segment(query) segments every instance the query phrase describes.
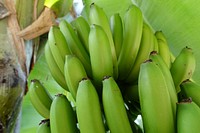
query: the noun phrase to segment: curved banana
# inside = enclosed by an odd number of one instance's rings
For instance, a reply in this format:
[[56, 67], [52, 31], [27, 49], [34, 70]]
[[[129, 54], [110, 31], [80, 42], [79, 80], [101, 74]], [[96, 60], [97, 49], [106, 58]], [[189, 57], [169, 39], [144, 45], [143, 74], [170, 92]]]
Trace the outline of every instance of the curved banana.
[[77, 56], [79, 58], [83, 65], [86, 71], [88, 76], [91, 77], [92, 77], [90, 61], [90, 58], [86, 50], [76, 34], [72, 26], [71, 25], [71, 24], [64, 20], [62, 20], [59, 24], [60, 29], [63, 34], [65, 37], [70, 49], [72, 53], [73, 54]]
[[76, 109], [78, 120], [80, 131], [82, 133], [105, 133], [105, 130], [103, 122], [101, 110], [99, 98], [96, 90], [92, 83], [88, 78], [85, 78], [80, 81], [78, 88], [76, 100]]
[[71, 54], [70, 49], [69, 51], [68, 45], [65, 38], [59, 28], [55, 26], [52, 26], [50, 29], [49, 33], [48, 34], [48, 44], [50, 48], [52, 54], [55, 60], [55, 61], [59, 68], [62, 73], [64, 73], [64, 65], [65, 55], [67, 54]]
[[188, 47], [184, 47], [176, 58], [172, 64], [170, 69], [172, 77], [173, 77], [173, 79], [176, 89], [177, 87], [177, 92], [179, 92], [180, 91], [179, 86], [184, 80], [189, 79], [191, 78], [194, 72], [196, 64], [195, 58], [193, 53], [192, 49]]
[[176, 104], [178, 101], [178, 97], [177, 95], [175, 86], [173, 80], [172, 76], [170, 72], [170, 70], [167, 65], [163, 59], [160, 54], [159, 55], [156, 51], [152, 51], [150, 54], [149, 58], [152, 59], [155, 64], [158, 65], [158, 66], [160, 69], [165, 79], [165, 81], [167, 88], [168, 92], [169, 92], [171, 104], [173, 112], [174, 118], [175, 121], [176, 119]]
[[78, 17], [70, 23], [74, 26], [78, 36], [80, 40], [84, 46], [84, 47], [89, 54], [89, 49], [88, 40], [90, 29], [89, 23], [87, 22], [83, 16], [80, 16]]
[[142, 63], [146, 60], [148, 59], [150, 53], [153, 49], [154, 45], [154, 35], [152, 31], [148, 25], [144, 23], [143, 26], [142, 36], [140, 45], [138, 53], [133, 66], [132, 67], [130, 73], [129, 72], [127, 79], [126, 77], [125, 82], [132, 83], [138, 80], [138, 77], [141, 63]]
[[114, 78], [117, 79], [118, 75], [118, 68], [117, 61], [117, 57], [115, 49], [115, 46], [113, 41], [112, 32], [111, 32], [109, 20], [105, 12], [104, 11], [104, 10], [94, 3], [93, 2], [90, 6], [89, 17], [89, 21], [91, 25], [93, 24], [101, 26], [105, 32], [108, 38], [111, 50], [112, 55], [113, 67], [114, 74]]
[[196, 103], [192, 101], [192, 99], [188, 98], [190, 99], [185, 99], [184, 101], [177, 103], [177, 133], [199, 133], [200, 129], [199, 123], [200, 117], [200, 108]]
[[46, 120], [42, 120], [39, 124], [38, 128], [37, 129], [37, 133], [51, 133], [50, 128], [50, 120], [48, 119], [44, 119]]
[[166, 38], [163, 33], [162, 31], [157, 31], [156, 30], [155, 35], [157, 39], [159, 52], [158, 52], [161, 56], [167, 65], [169, 69], [171, 66], [170, 51], [169, 46], [167, 42]]
[[103, 103], [103, 107], [105, 114], [106, 120], [111, 133], [132, 133], [131, 125], [130, 125], [128, 117], [126, 111], [123, 98], [119, 88], [113, 77], [107, 76], [103, 79], [103, 92], [102, 97]]
[[46, 62], [50, 71], [51, 74], [55, 81], [64, 89], [68, 91], [69, 90], [65, 80], [64, 73], [62, 73], [55, 61], [52, 54], [48, 44], [48, 40], [47, 43], [45, 46], [45, 56]]
[[115, 13], [117, 14], [113, 14], [110, 18], [110, 26], [112, 34], [114, 44], [117, 58], [119, 57], [119, 53], [120, 53], [123, 40], [123, 24], [122, 19], [119, 13]]
[[192, 102], [193, 100], [200, 108], [200, 85], [198, 84], [194, 81], [188, 79], [188, 80], [185, 81], [181, 83], [181, 91], [186, 97], [190, 97], [192, 98]]
[[120, 80], [124, 80], [128, 75], [130, 73], [131, 69], [133, 66], [136, 59], [136, 57], [138, 53], [141, 41], [143, 25], [143, 20], [142, 13], [140, 9], [134, 5], [133, 4], [125, 14], [124, 23], [124, 37], [123, 42], [118, 60], [119, 77], [117, 78]]
[[141, 110], [144, 129], [144, 132], [151, 133], [175, 133], [175, 125], [171, 103], [170, 97], [167, 86], [165, 82], [164, 76], [158, 65], [155, 63], [150, 59], [141, 64], [138, 83], [139, 95]]
[[29, 92], [30, 100], [32, 104], [39, 114], [45, 118], [47, 118], [47, 120], [50, 116], [50, 109], [52, 102], [52, 98], [48, 91], [46, 89], [39, 80], [35, 79], [33, 80], [31, 80], [31, 85], [30, 83], [28, 94]]
[[83, 65], [82, 66], [82, 62], [74, 55], [66, 55], [64, 70], [65, 79], [68, 86], [69, 90], [72, 95], [75, 101], [76, 99], [76, 95], [79, 83], [82, 79], [82, 78], [87, 77], [87, 75]]
[[52, 103], [50, 110], [50, 128], [52, 133], [77, 133], [78, 131], [77, 125], [76, 121], [77, 121], [76, 115], [70, 103], [66, 97], [66, 96], [62, 94], [57, 94], [59, 95], [55, 95], [55, 96]]
[[113, 66], [111, 49], [109, 43], [108, 36], [107, 38], [106, 34], [101, 26], [96, 25], [92, 24], [89, 36], [89, 48], [91, 64], [93, 77], [94, 82], [97, 87], [98, 91], [102, 91], [98, 89], [101, 88], [102, 81], [104, 76], [109, 75], [109, 76], [113, 76]]

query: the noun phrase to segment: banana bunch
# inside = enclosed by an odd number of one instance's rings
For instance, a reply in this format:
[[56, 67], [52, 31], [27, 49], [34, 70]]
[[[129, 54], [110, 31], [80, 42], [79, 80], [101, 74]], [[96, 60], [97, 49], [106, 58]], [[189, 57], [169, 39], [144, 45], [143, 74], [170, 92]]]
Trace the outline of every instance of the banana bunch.
[[[199, 114], [200, 102], [200, 86], [192, 78], [196, 64], [193, 50], [186, 45], [175, 57], [170, 49], [167, 39], [162, 31], [154, 31], [143, 18], [141, 10], [135, 5], [130, 6], [123, 17], [116, 13], [109, 18], [101, 7], [93, 3], [90, 7], [88, 20], [82, 16], [80, 16], [70, 22], [63, 20], [56, 26], [52, 26], [48, 34], [48, 39], [45, 48], [46, 63], [48, 64], [50, 72], [57, 83], [64, 89], [66, 93], [51, 96], [46, 88], [36, 79], [32, 80], [30, 87], [31, 102], [40, 115], [49, 120], [48, 124], [40, 124], [38, 128], [38, 132], [66, 133], [104, 133], [106, 132], [119, 133], [183, 133], [191, 131], [195, 133], [200, 130], [198, 120], [200, 120]], [[137, 118], [140, 114], [142, 118], [142, 124], [136, 123]], [[74, 98], [71, 100], [66, 96], [69, 94]], [[184, 100], [189, 98], [190, 100]]]

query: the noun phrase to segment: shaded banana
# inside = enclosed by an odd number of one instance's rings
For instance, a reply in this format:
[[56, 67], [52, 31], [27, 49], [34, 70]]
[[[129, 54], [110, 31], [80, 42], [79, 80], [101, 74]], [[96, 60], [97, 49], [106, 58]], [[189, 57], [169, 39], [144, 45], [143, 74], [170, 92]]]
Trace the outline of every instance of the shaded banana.
[[32, 82], [31, 83], [29, 87], [29, 92], [30, 100], [32, 104], [39, 114], [45, 118], [50, 118], [50, 109], [52, 102], [52, 98], [48, 91], [46, 89], [39, 80], [35, 79], [30, 81]]
[[125, 14], [124, 21], [124, 37], [123, 42], [118, 60], [119, 77], [119, 80], [123, 80], [127, 77], [131, 70], [136, 59], [136, 57], [138, 53], [140, 45], [142, 34], [143, 20], [142, 13], [140, 9], [134, 5], [132, 5]]
[[175, 86], [177, 89], [177, 94], [180, 91], [179, 86], [184, 80], [189, 79], [191, 78], [194, 72], [196, 64], [195, 58], [193, 53], [192, 49], [188, 47], [184, 47], [176, 58], [172, 64], [170, 69], [172, 77], [173, 77], [173, 79]]
[[167, 40], [162, 31], [157, 31], [156, 30], [155, 35], [157, 39], [159, 52], [158, 52], [161, 56], [167, 65], [169, 69], [171, 66], [170, 51], [169, 46]]
[[128, 117], [126, 111], [123, 98], [120, 90], [117, 84], [113, 78], [114, 77], [106, 76], [103, 80], [103, 96], [102, 94], [103, 106], [107, 123], [111, 133], [132, 133], [131, 125], [130, 125]]
[[148, 25], [144, 23], [143, 24], [142, 36], [139, 49], [137, 56], [133, 65], [129, 74], [128, 73], [128, 77], [125, 80], [125, 82], [132, 83], [137, 81], [138, 79], [139, 72], [140, 66], [140, 64], [144, 62], [144, 61], [148, 59], [150, 53], [153, 49], [154, 45], [154, 36], [152, 31]]
[[68, 91], [69, 90], [65, 80], [64, 73], [62, 73], [55, 61], [55, 59], [54, 59], [47, 41], [47, 44], [45, 46], [45, 56], [46, 62], [50, 71], [51, 74], [55, 81], [64, 89]]
[[101, 110], [99, 98], [95, 88], [90, 80], [86, 78], [85, 78], [80, 81], [78, 88], [76, 100], [76, 109], [78, 120], [80, 131], [82, 133], [105, 133], [105, 130], [103, 122]]
[[83, 16], [80, 16], [78, 17], [70, 23], [74, 26], [78, 36], [80, 40], [84, 46], [84, 47], [89, 54], [89, 49], [88, 40], [90, 29], [89, 23], [87, 22]]
[[194, 81], [188, 79], [188, 80], [185, 81], [181, 83], [181, 91], [185, 96], [186, 97], [190, 97], [192, 98], [192, 102], [193, 100], [200, 108], [200, 85], [198, 84]]
[[79, 83], [82, 79], [82, 78], [87, 77], [87, 75], [83, 65], [82, 66], [82, 62], [74, 55], [66, 55], [64, 70], [64, 74], [66, 82], [68, 86], [69, 90], [72, 95], [74, 99], [76, 99], [76, 95]]
[[158, 65], [157, 65], [150, 59], [141, 64], [138, 83], [139, 95], [141, 110], [144, 129], [144, 132], [149, 133], [175, 133], [175, 123], [174, 121], [172, 108], [171, 104], [170, 97], [167, 86], [165, 82], [164, 76]]
[[113, 41], [112, 32], [111, 32], [109, 20], [104, 10], [94, 3], [93, 2], [90, 6], [89, 19], [89, 21], [91, 25], [93, 24], [101, 26], [102, 28], [105, 32], [108, 38], [111, 50], [112, 55], [113, 67], [114, 75], [113, 75], [116, 80], [118, 76], [118, 70], [117, 57], [115, 49], [115, 46]]
[[110, 18], [110, 26], [112, 34], [114, 44], [117, 58], [119, 57], [119, 53], [120, 53], [123, 40], [123, 24], [122, 19], [119, 13], [115, 13], [117, 14], [113, 14]]
[[66, 97], [66, 96], [62, 94], [57, 94], [59, 95], [55, 95], [55, 96], [52, 103], [50, 110], [50, 128], [52, 133], [77, 133], [78, 131], [76, 120], [77, 120], [75, 112], [74, 112], [72, 107], [70, 103]]
[[200, 115], [200, 107], [194, 102], [193, 102], [191, 98], [187, 98], [189, 99], [184, 99], [184, 101], [177, 103], [177, 133], [199, 133], [200, 129], [200, 123], [199, 125]]
[[48, 44], [49, 46], [54, 59], [59, 68], [62, 73], [64, 73], [64, 65], [65, 55], [67, 54], [71, 54], [71, 52], [68, 47], [68, 45], [65, 38], [59, 28], [55, 26], [52, 26], [50, 29], [49, 33], [48, 34]]
[[[100, 88], [102, 83], [103, 77], [107, 75], [112, 76], [113, 76], [113, 66], [111, 49], [110, 47], [108, 38], [102, 27], [94, 24], [91, 27], [91, 28], [89, 36], [89, 48], [91, 64], [92, 69], [93, 79], [98, 88]], [[98, 91], [100, 91], [99, 89]]]
[[149, 58], [152, 59], [155, 64], [158, 65], [158, 66], [160, 69], [165, 79], [165, 81], [167, 88], [168, 92], [169, 92], [171, 104], [173, 112], [174, 117], [174, 121], [176, 121], [176, 104], [178, 101], [178, 97], [176, 91], [176, 90], [173, 80], [172, 76], [170, 72], [170, 70], [167, 65], [163, 59], [160, 54], [159, 55], [156, 51], [152, 51], [150, 54]]
[[90, 61], [90, 58], [86, 50], [76, 34], [72, 26], [71, 25], [71, 24], [64, 20], [62, 20], [59, 24], [60, 29], [63, 34], [65, 37], [70, 49], [72, 53], [73, 54], [77, 56], [81, 61], [86, 71], [88, 76], [91, 77], [92, 77]]
[[36, 132], [39, 133], [51, 133], [50, 128], [50, 120], [48, 119], [44, 119], [46, 120], [43, 120], [40, 122]]

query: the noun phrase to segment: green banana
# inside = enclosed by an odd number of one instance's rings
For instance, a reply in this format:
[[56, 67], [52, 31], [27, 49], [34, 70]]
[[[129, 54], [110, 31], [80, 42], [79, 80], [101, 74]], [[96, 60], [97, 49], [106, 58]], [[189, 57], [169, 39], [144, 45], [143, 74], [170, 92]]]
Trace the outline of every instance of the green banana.
[[115, 49], [115, 46], [113, 41], [112, 32], [111, 32], [109, 20], [105, 12], [104, 11], [104, 10], [94, 3], [93, 2], [90, 6], [89, 19], [89, 21], [91, 25], [93, 24], [101, 26], [105, 32], [108, 38], [111, 50], [112, 55], [113, 67], [114, 75], [113, 75], [116, 80], [118, 76], [118, 70], [117, 57]]
[[132, 5], [125, 14], [124, 21], [124, 37], [123, 42], [118, 60], [119, 80], [123, 80], [127, 77], [131, 70], [131, 69], [133, 66], [136, 59], [136, 57], [138, 53], [140, 45], [142, 34], [143, 20], [142, 13], [140, 9], [134, 5]]
[[73, 54], [77, 56], [81, 61], [86, 71], [88, 76], [91, 77], [92, 77], [91, 67], [90, 63], [90, 59], [89, 55], [81, 42], [75, 32], [72, 26], [67, 21], [63, 20], [59, 23], [59, 25], [60, 29], [63, 34], [65, 37], [70, 49], [72, 53]]
[[159, 52], [158, 43], [156, 36], [154, 34], [154, 46], [153, 51], [155, 51]]
[[[89, 37], [89, 48], [91, 64], [92, 69], [93, 79], [96, 86], [97, 84], [97, 89], [101, 88], [102, 81], [104, 76], [109, 75], [109, 76], [113, 76], [113, 66], [111, 49], [110, 47], [108, 38], [102, 27], [94, 24], [91, 27]], [[98, 91], [100, 91], [99, 89]]]
[[64, 70], [64, 74], [66, 82], [68, 86], [69, 90], [72, 95], [74, 99], [76, 99], [76, 95], [78, 87], [78, 85], [82, 78], [87, 77], [87, 75], [83, 65], [82, 66], [82, 62], [74, 55], [66, 55]]
[[72, 107], [70, 103], [66, 97], [66, 96], [62, 94], [57, 94], [59, 95], [55, 95], [55, 96], [52, 103], [50, 110], [50, 128], [52, 133], [77, 133], [78, 131], [77, 125], [76, 125], [77, 120], [75, 112], [74, 112]]
[[166, 82], [167, 89], [169, 93], [171, 102], [172, 109], [173, 111], [174, 119], [175, 121], [176, 115], [176, 104], [178, 101], [178, 99], [175, 86], [173, 80], [172, 76], [170, 72], [170, 70], [167, 65], [163, 59], [160, 54], [159, 55], [156, 51], [152, 51], [150, 54], [149, 58], [152, 59], [155, 64], [158, 65], [165, 79], [165, 84]]
[[158, 41], [159, 40], [164, 40], [162, 41], [167, 42], [167, 40], [163, 32], [161, 31], [157, 31], [156, 30], [155, 35]]
[[65, 80], [64, 73], [62, 73], [55, 61], [55, 59], [54, 59], [49, 46], [48, 41], [47, 42], [45, 46], [45, 58], [49, 69], [52, 76], [57, 83], [64, 89], [68, 91], [69, 91], [68, 87]]
[[39, 114], [45, 118], [47, 118], [47, 120], [50, 116], [50, 109], [52, 102], [52, 98], [48, 91], [46, 89], [39, 80], [35, 79], [30, 81], [32, 82], [31, 83], [29, 87], [29, 91], [27, 92], [29, 92], [30, 100], [32, 104]]
[[166, 38], [163, 33], [162, 31], [157, 31], [156, 30], [155, 35], [157, 39], [159, 52], [158, 52], [161, 56], [167, 65], [169, 69], [171, 66], [170, 51], [169, 46], [167, 42]]
[[131, 125], [130, 125], [128, 117], [126, 111], [123, 98], [120, 90], [118, 86], [113, 77], [107, 76], [103, 78], [103, 92], [102, 97], [103, 103], [103, 107], [105, 114], [106, 120], [111, 133], [132, 133]]
[[144, 129], [144, 132], [149, 133], [175, 133], [175, 123], [174, 121], [172, 108], [171, 104], [170, 97], [166, 83], [164, 76], [159, 66], [150, 59], [141, 64], [138, 82], [139, 95], [141, 110], [142, 117]]
[[89, 23], [87, 22], [83, 16], [80, 16], [78, 17], [70, 23], [74, 26], [78, 36], [84, 46], [84, 47], [89, 54], [89, 49], [88, 40], [90, 29]]
[[44, 119], [46, 120], [42, 120], [39, 124], [38, 128], [37, 129], [37, 133], [51, 133], [50, 128], [50, 120], [48, 119]]
[[114, 44], [117, 58], [119, 57], [119, 53], [120, 53], [123, 40], [123, 24], [122, 19], [119, 13], [115, 13], [117, 14], [113, 14], [110, 18], [110, 26], [112, 34]]
[[62, 73], [64, 73], [64, 65], [65, 55], [67, 54], [71, 54], [70, 49], [69, 51], [68, 45], [65, 39], [65, 38], [59, 28], [55, 26], [52, 26], [50, 29], [49, 33], [48, 34], [48, 44], [50, 48], [52, 54], [55, 60], [55, 61], [59, 68]]
[[200, 123], [199, 125], [200, 115], [200, 107], [194, 102], [193, 102], [191, 98], [188, 98], [181, 102], [177, 103], [177, 133], [199, 133], [200, 129]]
[[194, 81], [188, 79], [188, 80], [185, 81], [181, 83], [181, 91], [186, 97], [190, 97], [192, 98], [192, 102], [193, 100], [200, 108], [200, 85], [198, 84]]
[[139, 73], [140, 65], [142, 63], [146, 60], [148, 59], [150, 53], [153, 49], [154, 45], [154, 36], [152, 31], [148, 25], [144, 23], [143, 24], [142, 36], [140, 45], [138, 53], [134, 63], [129, 74], [128, 73], [128, 77], [125, 80], [125, 82], [132, 83], [136, 81], [137, 81]]
[[196, 64], [195, 58], [193, 53], [192, 49], [188, 47], [184, 47], [176, 58], [172, 64], [170, 69], [171, 73], [171, 74], [173, 78], [174, 83], [178, 93], [180, 91], [179, 86], [184, 80], [189, 79], [191, 78], [194, 72]]
[[88, 78], [85, 78], [80, 81], [78, 88], [76, 100], [76, 109], [78, 120], [80, 131], [82, 133], [105, 133], [105, 130], [102, 117], [100, 103], [98, 95], [95, 88], [92, 83]]

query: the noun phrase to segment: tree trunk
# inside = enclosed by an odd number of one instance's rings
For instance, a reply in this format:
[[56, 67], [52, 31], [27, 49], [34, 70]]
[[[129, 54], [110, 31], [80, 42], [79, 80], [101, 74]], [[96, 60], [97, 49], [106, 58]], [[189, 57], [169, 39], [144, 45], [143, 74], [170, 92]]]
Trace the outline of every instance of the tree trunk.
[[19, 114], [20, 116], [21, 105], [24, 93], [26, 81], [26, 68], [25, 61], [26, 63], [25, 54], [24, 44], [23, 40], [17, 37], [16, 34], [20, 29], [17, 21], [16, 14], [13, 1], [8, 1], [0, 0], [0, 47], [0, 101], [0, 133], [9, 133], [16, 132], [14, 128], [16, 127], [16, 122], [18, 119]]

